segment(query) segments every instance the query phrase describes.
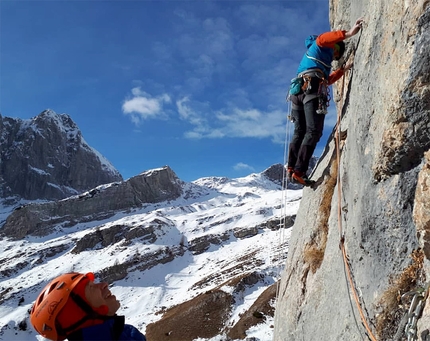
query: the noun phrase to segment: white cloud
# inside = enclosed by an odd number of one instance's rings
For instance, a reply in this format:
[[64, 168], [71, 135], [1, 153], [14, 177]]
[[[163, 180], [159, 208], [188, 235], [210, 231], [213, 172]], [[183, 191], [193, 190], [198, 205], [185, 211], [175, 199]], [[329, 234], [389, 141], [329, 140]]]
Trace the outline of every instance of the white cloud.
[[170, 95], [164, 94], [158, 97], [154, 98], [146, 92], [142, 91], [140, 87], [132, 88], [132, 97], [128, 99], [124, 100], [122, 107], [123, 112], [125, 115], [129, 115], [133, 123], [138, 124], [142, 121], [146, 119], [155, 118], [163, 119], [167, 116], [162, 109], [164, 104], [171, 102]]
[[235, 108], [227, 112], [219, 112], [216, 116], [223, 125], [222, 131], [224, 132], [226, 136], [235, 137], [271, 138], [275, 142], [283, 142], [283, 138], [285, 130], [284, 124], [285, 122], [285, 115], [282, 111], [278, 110], [268, 112], [264, 112], [256, 109], [243, 110], [238, 108]]
[[[178, 115], [181, 120], [186, 122], [193, 127], [184, 133], [184, 138], [195, 139], [199, 139], [208, 138], [213, 139], [229, 137], [230, 138], [270, 138], [275, 142], [285, 142], [281, 139], [285, 134], [284, 130], [285, 114], [278, 110], [266, 112], [255, 109], [250, 109], [246, 110], [235, 107], [231, 108], [225, 108], [214, 112], [207, 103], [203, 103], [195, 101], [191, 101], [190, 97], [186, 96], [176, 101], [176, 106]], [[122, 107], [124, 114], [129, 115], [132, 122], [138, 125], [145, 119], [164, 119], [166, 115], [163, 109], [163, 105], [171, 102], [171, 97], [165, 94], [156, 98], [152, 97], [138, 87], [132, 90], [132, 97], [124, 102]]]
[[180, 118], [185, 119], [189, 118], [192, 114], [192, 112], [190, 108], [185, 104], [190, 101], [188, 97], [184, 97], [176, 102]]
[[233, 168], [234, 170], [239, 171], [246, 170], [255, 171], [255, 169], [251, 166], [247, 164], [240, 162], [233, 166]]
[[[191, 124], [195, 126], [194, 132], [199, 134], [195, 134], [195, 136], [198, 136], [207, 131], [207, 122], [204, 116], [197, 111], [192, 108], [190, 104], [191, 102], [189, 97], [184, 97], [176, 102], [178, 112], [181, 119], [187, 121]], [[190, 134], [190, 136], [194, 135], [194, 134]]]
[[198, 139], [202, 138], [202, 134], [199, 133], [195, 131], [187, 131], [189, 132], [185, 132], [184, 136], [187, 138], [192, 139]]
[[194, 126], [192, 130], [185, 133], [185, 137], [194, 139], [209, 138], [237, 137], [242, 138], [270, 138], [277, 143], [283, 143], [285, 134], [285, 113], [279, 110], [265, 112], [257, 109], [250, 109], [246, 110], [235, 107], [230, 109], [223, 109], [214, 113], [211, 109], [204, 105], [191, 101], [187, 96], [176, 102], [179, 117]]

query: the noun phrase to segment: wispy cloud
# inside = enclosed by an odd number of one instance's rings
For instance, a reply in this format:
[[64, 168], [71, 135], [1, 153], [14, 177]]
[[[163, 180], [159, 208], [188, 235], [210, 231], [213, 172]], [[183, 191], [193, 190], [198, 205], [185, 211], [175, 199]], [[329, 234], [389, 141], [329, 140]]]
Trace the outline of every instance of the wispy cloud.
[[241, 171], [245, 170], [254, 171], [256, 170], [251, 166], [247, 164], [240, 162], [233, 166], [233, 168], [235, 171]]
[[267, 112], [255, 109], [242, 109], [235, 107], [223, 109], [215, 112], [211, 111], [201, 111], [194, 109], [195, 102], [191, 102], [188, 97], [176, 102], [180, 118], [187, 121], [195, 127], [192, 130], [185, 133], [186, 138], [221, 138], [225, 137], [248, 138], [271, 138], [273, 142], [282, 143], [285, 132], [285, 114], [280, 110], [269, 111]]
[[180, 119], [186, 121], [194, 126], [194, 130], [185, 132], [184, 135], [186, 138], [197, 139], [205, 137], [208, 133], [211, 130], [207, 121], [205, 117], [193, 108], [190, 104], [191, 103], [189, 97], [184, 97], [176, 102], [178, 113]]
[[[192, 127], [188, 131], [186, 126], [182, 126], [184, 130], [184, 137], [191, 139], [218, 138], [269, 138], [276, 143], [283, 143], [285, 115], [281, 110], [265, 111], [254, 109], [242, 109], [230, 103], [229, 107], [215, 110], [206, 102], [192, 101], [190, 96], [186, 96], [175, 101], [178, 118]], [[132, 90], [133, 97], [124, 101], [122, 108], [124, 114], [129, 115], [132, 121], [137, 125], [147, 119], [166, 119], [167, 115], [164, 106], [172, 101], [171, 96], [166, 94], [155, 98], [138, 88]]]
[[132, 88], [132, 96], [124, 101], [122, 107], [123, 112], [125, 115], [129, 115], [133, 123], [137, 125], [144, 120], [152, 118], [160, 118], [162, 119], [167, 118], [163, 110], [164, 103], [171, 103], [170, 95], [164, 94], [158, 97], [154, 98], [146, 92], [142, 91], [140, 87]]

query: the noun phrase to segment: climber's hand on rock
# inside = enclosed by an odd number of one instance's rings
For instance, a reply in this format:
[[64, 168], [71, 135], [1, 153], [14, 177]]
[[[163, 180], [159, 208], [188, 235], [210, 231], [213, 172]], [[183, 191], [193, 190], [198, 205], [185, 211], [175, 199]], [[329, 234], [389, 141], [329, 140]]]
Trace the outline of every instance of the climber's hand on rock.
[[353, 62], [350, 62], [345, 65], [343, 67], [344, 72], [348, 71], [349, 70], [353, 67]]
[[350, 30], [345, 33], [345, 39], [349, 38], [357, 34], [362, 27], [364, 20], [363, 18], [360, 18], [356, 20], [355, 24]]

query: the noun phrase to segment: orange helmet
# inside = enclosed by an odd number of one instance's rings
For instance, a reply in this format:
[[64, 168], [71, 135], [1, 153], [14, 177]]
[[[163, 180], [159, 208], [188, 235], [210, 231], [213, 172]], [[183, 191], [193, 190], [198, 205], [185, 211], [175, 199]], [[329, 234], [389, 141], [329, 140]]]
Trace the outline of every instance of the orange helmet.
[[[38, 333], [46, 338], [57, 341], [64, 340], [67, 335], [80, 328], [90, 319], [99, 319], [102, 317], [91, 309], [92, 308], [86, 300], [85, 295], [85, 286], [90, 281], [94, 281], [94, 273], [89, 273], [85, 274], [79, 273], [67, 273], [56, 278], [49, 283], [42, 291], [36, 300], [30, 312], [30, 319], [31, 323]], [[63, 314], [60, 314], [67, 304]], [[101, 323], [104, 321], [100, 321], [96, 323]]]

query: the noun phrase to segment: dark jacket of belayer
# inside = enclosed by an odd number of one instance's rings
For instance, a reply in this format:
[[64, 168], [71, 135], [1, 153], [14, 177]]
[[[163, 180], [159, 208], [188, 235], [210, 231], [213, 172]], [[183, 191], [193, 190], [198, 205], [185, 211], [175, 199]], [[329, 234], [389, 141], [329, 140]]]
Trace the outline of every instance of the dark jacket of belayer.
[[305, 43], [307, 50], [300, 63], [297, 72], [299, 74], [311, 69], [318, 69], [322, 71], [326, 80], [327, 80], [329, 85], [335, 82], [343, 76], [344, 72], [343, 68], [339, 68], [339, 69], [331, 73], [331, 63], [333, 60], [334, 46], [336, 43], [344, 40], [346, 31], [342, 30], [334, 31], [324, 33], [318, 36], [310, 36], [306, 39]]
[[131, 325], [125, 324], [125, 320], [124, 316], [115, 316], [107, 320], [103, 323], [81, 329], [68, 336], [67, 340], [72, 341], [146, 341], [146, 338], [138, 329]]

